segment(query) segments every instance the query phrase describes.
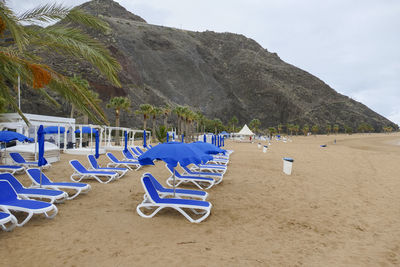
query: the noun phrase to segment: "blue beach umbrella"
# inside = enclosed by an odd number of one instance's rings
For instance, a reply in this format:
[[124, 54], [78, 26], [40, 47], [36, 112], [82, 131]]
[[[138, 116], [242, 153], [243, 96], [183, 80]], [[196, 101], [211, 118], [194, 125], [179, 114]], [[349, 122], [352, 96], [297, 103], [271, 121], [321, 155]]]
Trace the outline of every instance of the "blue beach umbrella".
[[182, 134], [182, 143], [184, 143], [184, 134]]
[[145, 147], [147, 147], [146, 140], [146, 130], [144, 130], [143, 133], [143, 147], [147, 148]]
[[175, 133], [173, 131], [173, 142], [175, 139]]
[[199, 142], [193, 142], [195, 143], [191, 143], [188, 145], [195, 147], [200, 150], [204, 153], [209, 154], [216, 154], [223, 153], [227, 152], [223, 149], [219, 148], [218, 147], [214, 145], [209, 143]]
[[7, 143], [11, 141], [17, 140], [21, 142], [33, 142], [34, 140], [33, 138], [29, 138], [22, 134], [16, 132], [8, 131], [0, 131], [0, 142], [5, 142]]
[[222, 145], [224, 148], [224, 142], [225, 136], [223, 136], [222, 139]]
[[174, 181], [174, 195], [175, 193], [175, 168], [178, 163], [182, 166], [186, 166], [193, 163], [198, 164], [211, 160], [212, 156], [202, 153], [198, 150], [193, 148], [188, 144], [183, 143], [179, 142], [170, 142], [166, 143], [163, 143], [156, 146], [142, 154], [138, 159], [141, 165], [154, 165], [153, 160], [161, 160], [165, 162], [170, 166], [174, 168], [174, 173], [173, 177]]
[[123, 149], [124, 153], [127, 153], [128, 151], [127, 145], [128, 143], [128, 135], [127, 131], [125, 131], [124, 136], [124, 151]]
[[[16, 132], [10, 131], [0, 131], [0, 142], [8, 143], [8, 142], [12, 141], [17, 140], [21, 142], [33, 142], [34, 140], [33, 138], [29, 138], [22, 134]], [[5, 145], [5, 146], [5, 156], [7, 153], [6, 154], [7, 145]]]
[[47, 160], [44, 157], [45, 150], [44, 141], [45, 143], [44, 137], [45, 133], [43, 125], [40, 125], [40, 126], [37, 133], [38, 147], [39, 152], [38, 155], [38, 165], [40, 168], [40, 188], [42, 184], [42, 166], [46, 165], [47, 164]]
[[98, 159], [99, 157], [99, 136], [98, 132], [96, 133], [95, 134], [95, 158]]
[[204, 134], [203, 138], [203, 142], [207, 142], [206, 134]]
[[169, 140], [169, 132], [167, 132], [166, 141], [168, 144]]

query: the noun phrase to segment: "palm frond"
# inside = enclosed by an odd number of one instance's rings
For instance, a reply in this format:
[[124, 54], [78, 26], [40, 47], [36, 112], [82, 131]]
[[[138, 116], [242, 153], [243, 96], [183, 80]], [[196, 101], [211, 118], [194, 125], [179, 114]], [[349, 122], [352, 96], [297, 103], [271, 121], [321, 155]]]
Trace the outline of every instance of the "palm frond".
[[20, 24], [18, 23], [18, 19], [14, 14], [11, 9], [9, 9], [1, 0], [0, 3], [0, 19], [4, 22], [12, 37], [20, 52], [23, 51], [23, 50], [28, 43], [28, 41], [24, 27]]
[[60, 26], [52, 26], [34, 31], [38, 33], [35, 39], [30, 42], [36, 45], [39, 45], [45, 49], [62, 52], [63, 56], [66, 53], [78, 59], [84, 59], [89, 62], [94, 66], [108, 79], [116, 86], [121, 86], [117, 74], [121, 67], [116, 59], [112, 57], [109, 51], [99, 42], [76, 28], [68, 28]]
[[69, 22], [76, 23], [87, 26], [94, 29], [99, 30], [103, 32], [107, 32], [111, 30], [110, 29], [109, 25], [105, 21], [98, 18], [80, 10], [77, 8], [75, 8], [71, 10], [65, 18], [65, 21]]
[[45, 23], [53, 22], [57, 20], [65, 18], [71, 10], [71, 8], [70, 7], [66, 7], [60, 4], [55, 3], [53, 4], [45, 4], [34, 8], [23, 13], [17, 17], [19, 22], [27, 22], [31, 23], [40, 22], [47, 22]]

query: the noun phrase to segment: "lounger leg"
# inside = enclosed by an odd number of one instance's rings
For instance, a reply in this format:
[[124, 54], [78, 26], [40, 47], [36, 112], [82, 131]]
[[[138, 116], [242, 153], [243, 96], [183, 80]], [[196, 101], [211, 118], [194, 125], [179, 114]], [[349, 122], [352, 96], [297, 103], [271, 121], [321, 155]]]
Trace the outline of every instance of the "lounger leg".
[[17, 220], [14, 215], [11, 215], [11, 221], [6, 224], [11, 224], [7, 227], [6, 225], [1, 225], [1, 226], [3, 230], [8, 232], [13, 230], [17, 225]]
[[46, 217], [46, 218], [51, 219], [55, 217], [57, 215], [58, 211], [57, 207], [54, 205], [53, 204], [53, 209], [52, 214], [48, 215], [48, 212], [44, 212], [44, 213]]

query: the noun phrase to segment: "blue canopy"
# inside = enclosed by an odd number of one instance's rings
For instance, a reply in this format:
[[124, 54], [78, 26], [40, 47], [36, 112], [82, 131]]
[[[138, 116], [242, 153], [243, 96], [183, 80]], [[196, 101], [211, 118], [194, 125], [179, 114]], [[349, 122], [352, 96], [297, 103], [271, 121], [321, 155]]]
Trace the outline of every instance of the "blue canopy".
[[184, 134], [182, 134], [182, 140], [181, 140], [183, 144], [184, 142]]
[[44, 134], [57, 134], [59, 130], [60, 131], [60, 135], [61, 134], [65, 133], [65, 128], [63, 127], [51, 126], [47, 126], [49, 127], [44, 128]]
[[44, 157], [44, 140], [44, 134], [45, 134], [43, 125], [40, 125], [40, 126], [37, 133], [38, 147], [38, 167], [46, 165], [47, 163], [46, 159]]
[[203, 138], [203, 142], [207, 142], [206, 134], [204, 134]]
[[[98, 130], [90, 127], [85, 127], [87, 126], [83, 127], [82, 128], [82, 133], [85, 133], [83, 134], [88, 133], [86, 134], [94, 133], [98, 133]], [[75, 129], [75, 133], [80, 133], [80, 129], [77, 129], [76, 131]]]
[[199, 141], [199, 142], [190, 143], [189, 145], [195, 147], [204, 153], [209, 154], [215, 154], [223, 153], [227, 152], [223, 149], [219, 148], [216, 146], [212, 144]]
[[178, 142], [169, 142], [155, 146], [151, 149], [142, 154], [138, 159], [141, 165], [154, 165], [153, 161], [157, 159], [166, 162], [169, 166], [176, 167], [178, 163], [182, 166], [186, 166], [193, 163], [198, 164], [211, 160], [212, 156], [202, 153], [199, 150], [191, 148], [189, 144]]
[[26, 137], [25, 135], [15, 132], [11, 131], [0, 131], [0, 142], [8, 142], [12, 141], [17, 140], [21, 142], [33, 142], [34, 140], [34, 139]]
[[229, 133], [225, 132], [227, 131], [223, 131], [219, 134], [225, 136], [229, 136]]
[[168, 144], [169, 140], [169, 133], [167, 132], [166, 141]]

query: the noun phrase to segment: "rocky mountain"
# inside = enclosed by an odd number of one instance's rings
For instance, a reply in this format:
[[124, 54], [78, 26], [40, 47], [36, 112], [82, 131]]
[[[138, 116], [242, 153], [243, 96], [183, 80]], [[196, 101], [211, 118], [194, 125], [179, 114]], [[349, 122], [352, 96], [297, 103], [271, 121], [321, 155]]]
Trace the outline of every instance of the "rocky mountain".
[[[168, 103], [172, 105], [187, 105], [202, 111], [208, 118], [220, 118], [225, 124], [234, 114], [238, 117], [241, 124], [247, 123], [254, 118], [258, 118], [264, 128], [282, 123], [317, 124], [322, 126], [335, 123], [355, 127], [362, 122], [370, 123], [377, 131], [387, 124], [397, 128], [395, 124], [358, 102], [338, 93], [318, 78], [300, 69], [281, 60], [276, 53], [271, 53], [253, 40], [241, 35], [229, 33], [203, 32], [196, 32], [148, 24], [145, 20], [129, 12], [113, 0], [94, 0], [79, 6], [87, 12], [99, 16], [110, 24], [112, 32], [105, 34], [94, 32], [88, 32], [104, 43], [124, 68], [120, 74], [122, 88], [113, 87], [109, 83], [87, 64], [75, 61], [55, 55], [47, 55], [47, 62], [59, 71], [68, 74], [79, 73], [90, 82], [92, 89], [100, 93], [101, 98], [106, 102], [113, 96], [128, 96], [132, 102], [134, 111], [142, 103], [161, 105]], [[54, 110], [49, 106], [39, 108], [34, 96], [30, 96], [27, 104], [31, 112], [68, 115], [69, 108], [67, 104], [60, 110]], [[141, 118], [132, 113], [121, 116], [121, 125], [137, 127], [141, 124]], [[106, 110], [110, 120], [113, 120], [113, 111]]]

